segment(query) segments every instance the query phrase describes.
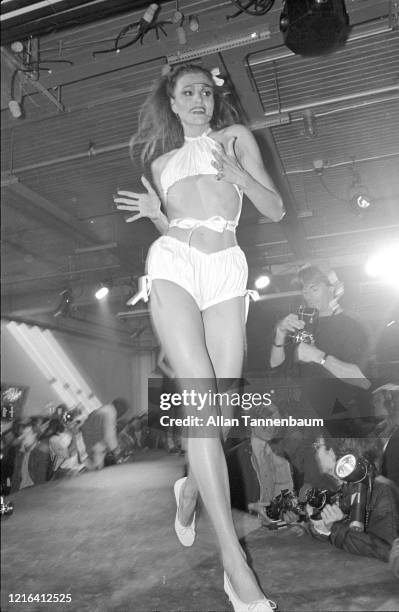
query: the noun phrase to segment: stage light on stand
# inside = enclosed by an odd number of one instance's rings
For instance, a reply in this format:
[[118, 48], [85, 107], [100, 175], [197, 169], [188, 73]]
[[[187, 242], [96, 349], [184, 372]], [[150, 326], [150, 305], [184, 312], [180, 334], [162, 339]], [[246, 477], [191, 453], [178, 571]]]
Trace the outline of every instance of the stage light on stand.
[[97, 300], [103, 300], [109, 294], [109, 290], [108, 286], [102, 284], [96, 289], [95, 294], [95, 296]]

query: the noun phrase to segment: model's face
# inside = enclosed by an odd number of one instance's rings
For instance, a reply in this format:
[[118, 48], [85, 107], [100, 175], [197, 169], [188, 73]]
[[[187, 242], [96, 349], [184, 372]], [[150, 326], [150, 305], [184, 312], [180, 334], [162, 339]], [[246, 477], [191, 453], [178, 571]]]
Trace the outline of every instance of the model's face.
[[330, 307], [330, 302], [332, 298], [331, 288], [326, 285], [325, 283], [317, 281], [318, 282], [311, 282], [305, 285], [302, 290], [302, 294], [307, 306], [311, 308], [315, 308], [319, 311], [321, 315], [329, 313]]
[[171, 98], [171, 107], [173, 111], [179, 118], [184, 128], [195, 127], [197, 126], [204, 127], [208, 126], [212, 118], [214, 109], [214, 102], [213, 85], [209, 78], [202, 72], [184, 74], [177, 80], [173, 98]]

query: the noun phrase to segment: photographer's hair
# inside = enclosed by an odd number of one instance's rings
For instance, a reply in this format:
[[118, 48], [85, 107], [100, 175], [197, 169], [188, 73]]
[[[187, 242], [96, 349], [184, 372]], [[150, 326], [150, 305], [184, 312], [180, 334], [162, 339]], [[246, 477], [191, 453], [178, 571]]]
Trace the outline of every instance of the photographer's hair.
[[171, 98], [173, 98], [178, 79], [183, 75], [196, 73], [205, 75], [213, 89], [215, 106], [210, 126], [215, 130], [222, 129], [239, 121], [239, 115], [237, 111], [228, 101], [219, 87], [215, 86], [211, 72], [205, 68], [194, 64], [180, 64], [173, 68], [156, 82], [149, 96], [140, 110], [138, 129], [130, 141], [130, 151], [132, 159], [137, 145], [143, 145], [141, 151], [141, 159], [143, 164], [175, 148], [182, 146], [184, 138], [183, 128], [178, 117], [171, 109]]
[[337, 460], [347, 454], [352, 454], [358, 457], [362, 456], [366, 459], [378, 470], [379, 470], [383, 450], [382, 449], [382, 441], [376, 436], [370, 435], [362, 438], [346, 437], [331, 437], [327, 435], [324, 438], [326, 449], [332, 448], [336, 456]]
[[330, 282], [326, 274], [316, 266], [308, 264], [303, 266], [299, 269], [295, 278], [293, 282], [296, 287], [302, 290], [304, 286], [310, 283], [316, 283], [321, 282], [329, 286]]
[[391, 418], [395, 423], [399, 424], [399, 385], [391, 383], [389, 383], [375, 389], [372, 394], [373, 400], [375, 400], [377, 396], [381, 396], [388, 413]]

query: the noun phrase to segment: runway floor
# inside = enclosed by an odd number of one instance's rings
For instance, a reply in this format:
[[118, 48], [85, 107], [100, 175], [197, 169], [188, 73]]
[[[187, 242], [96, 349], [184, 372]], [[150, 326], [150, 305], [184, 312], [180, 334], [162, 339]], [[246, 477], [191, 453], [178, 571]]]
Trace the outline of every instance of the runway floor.
[[[1, 609], [5, 612], [65, 612], [188, 612], [233, 611], [223, 591], [222, 569], [215, 545], [215, 537], [204, 510], [199, 516], [196, 545], [188, 549], [182, 548], [176, 539], [173, 528], [175, 505], [172, 490], [173, 483], [183, 472], [183, 459], [159, 451], [144, 455], [134, 462], [107, 468], [100, 472], [88, 473], [73, 479], [56, 481], [21, 491], [9, 497], [14, 503], [14, 514], [2, 520], [2, 578]], [[234, 511], [235, 523], [260, 582], [268, 597], [278, 602], [280, 612], [399, 610], [399, 584], [384, 562], [353, 556], [305, 536], [300, 537], [288, 529], [271, 532], [260, 526], [258, 519], [239, 511]], [[52, 594], [71, 594], [71, 603], [10, 603], [12, 594]]]

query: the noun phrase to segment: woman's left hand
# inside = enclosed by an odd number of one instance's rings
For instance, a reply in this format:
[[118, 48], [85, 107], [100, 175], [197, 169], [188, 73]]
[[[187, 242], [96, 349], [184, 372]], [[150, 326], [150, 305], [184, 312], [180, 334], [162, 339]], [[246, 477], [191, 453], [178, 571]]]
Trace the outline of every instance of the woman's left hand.
[[235, 143], [238, 137], [231, 137], [227, 143], [226, 147], [220, 143], [220, 150], [213, 149], [212, 152], [214, 159], [211, 163], [214, 168], [218, 171], [216, 178], [218, 180], [222, 180], [242, 187], [246, 174], [246, 172], [238, 161], [235, 151]]

